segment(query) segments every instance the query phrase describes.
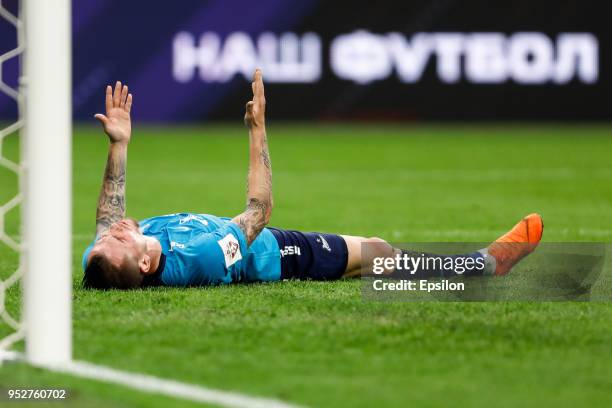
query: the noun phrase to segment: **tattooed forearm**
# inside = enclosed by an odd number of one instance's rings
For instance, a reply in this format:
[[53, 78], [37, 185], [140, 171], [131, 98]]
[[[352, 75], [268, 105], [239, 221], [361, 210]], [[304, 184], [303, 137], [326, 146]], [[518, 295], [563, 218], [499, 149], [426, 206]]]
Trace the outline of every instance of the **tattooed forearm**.
[[247, 243], [250, 245], [258, 235], [268, 222], [269, 218], [270, 204], [256, 199], [249, 199], [245, 212], [240, 215], [238, 221], [239, 226], [247, 238]]
[[271, 164], [265, 131], [261, 132], [250, 132], [250, 156], [249, 171], [247, 187], [247, 207], [245, 211], [234, 219], [246, 236], [248, 244], [250, 245], [269, 221], [271, 214], [273, 205], [272, 192], [272, 179]]
[[127, 146], [113, 144], [110, 147], [102, 186], [99, 197], [96, 218], [96, 225], [97, 233], [100, 233], [109, 228], [111, 224], [124, 218], [125, 216], [125, 184], [126, 176]]

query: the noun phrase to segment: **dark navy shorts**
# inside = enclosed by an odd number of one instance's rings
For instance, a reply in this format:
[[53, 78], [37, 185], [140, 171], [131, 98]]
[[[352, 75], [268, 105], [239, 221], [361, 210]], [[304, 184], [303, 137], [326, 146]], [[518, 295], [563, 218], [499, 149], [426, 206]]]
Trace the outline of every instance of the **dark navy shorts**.
[[348, 251], [346, 243], [340, 235], [317, 233], [306, 233], [298, 231], [277, 229], [268, 227], [278, 242], [281, 254], [281, 279], [320, 280], [339, 280], [345, 272], [348, 260]]

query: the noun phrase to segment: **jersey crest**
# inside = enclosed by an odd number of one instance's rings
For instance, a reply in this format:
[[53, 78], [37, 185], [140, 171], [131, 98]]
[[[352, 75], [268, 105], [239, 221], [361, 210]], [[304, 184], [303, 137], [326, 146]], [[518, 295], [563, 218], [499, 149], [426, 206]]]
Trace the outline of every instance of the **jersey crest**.
[[240, 246], [238, 240], [231, 234], [227, 234], [225, 237], [218, 241], [224, 255], [226, 267], [229, 267], [237, 262], [243, 258], [240, 251]]

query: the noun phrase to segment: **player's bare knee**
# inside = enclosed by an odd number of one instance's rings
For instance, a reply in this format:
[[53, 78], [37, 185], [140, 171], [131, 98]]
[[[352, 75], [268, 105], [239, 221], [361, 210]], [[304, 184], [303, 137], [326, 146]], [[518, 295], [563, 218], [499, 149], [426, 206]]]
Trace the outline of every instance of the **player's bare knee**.
[[387, 243], [384, 239], [377, 237], [370, 237], [368, 238], [367, 238], [369, 242], [386, 243]]
[[367, 242], [370, 246], [372, 250], [372, 254], [376, 257], [389, 257], [393, 256], [394, 252], [393, 247], [385, 240], [381, 238], [377, 237], [367, 237]]

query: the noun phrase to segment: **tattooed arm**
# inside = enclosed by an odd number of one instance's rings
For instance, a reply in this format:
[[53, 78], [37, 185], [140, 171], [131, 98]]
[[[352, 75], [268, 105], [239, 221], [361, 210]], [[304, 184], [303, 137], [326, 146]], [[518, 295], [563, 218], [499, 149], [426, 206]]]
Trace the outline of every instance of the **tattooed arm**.
[[132, 95], [128, 93], [128, 88], [117, 81], [114, 91], [110, 85], [106, 87], [106, 115], [96, 113], [95, 118], [100, 121], [110, 141], [109, 151], [102, 186], [99, 197], [96, 218], [96, 233], [100, 234], [109, 228], [111, 224], [125, 218], [125, 189], [127, 150], [131, 135], [131, 125], [130, 114], [132, 103]]
[[246, 236], [248, 245], [250, 245], [269, 221], [273, 206], [272, 191], [271, 165], [265, 127], [265, 98], [261, 70], [255, 70], [252, 83], [253, 99], [247, 103], [244, 121], [249, 130], [249, 140], [250, 144], [249, 157], [249, 167], [247, 193], [247, 206], [245, 211], [231, 220], [239, 226]]
[[125, 218], [125, 181], [127, 154], [127, 144], [112, 143], [109, 148], [108, 157], [102, 186], [99, 197], [96, 216], [96, 233], [99, 234], [107, 229], [115, 222]]

